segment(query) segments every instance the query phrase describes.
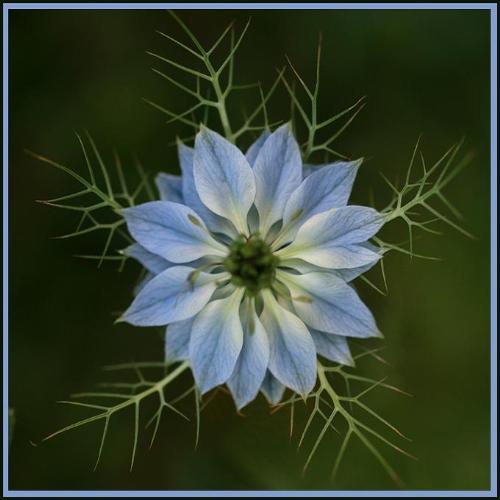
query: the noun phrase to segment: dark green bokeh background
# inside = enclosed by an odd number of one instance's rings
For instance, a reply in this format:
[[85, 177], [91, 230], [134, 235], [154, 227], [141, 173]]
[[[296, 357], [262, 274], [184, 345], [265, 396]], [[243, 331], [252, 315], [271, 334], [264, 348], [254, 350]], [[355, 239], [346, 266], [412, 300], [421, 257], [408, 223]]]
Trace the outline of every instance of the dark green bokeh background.
[[[57, 241], [49, 237], [72, 230], [73, 215], [39, 205], [34, 200], [68, 193], [75, 185], [64, 175], [23, 154], [26, 147], [75, 168], [83, 168], [83, 160], [72, 130], [89, 128], [109, 160], [113, 145], [123, 154], [127, 170], [132, 167], [132, 156], [137, 153], [148, 171], [178, 171], [175, 150], [167, 145], [180, 130], [140, 100], [144, 96], [174, 108], [188, 103], [180, 93], [152, 73], [146, 49], [179, 55], [155, 30], [179, 33], [172, 19], [163, 11], [10, 11], [10, 404], [16, 409], [16, 426], [11, 449], [10, 487], [16, 489], [371, 489], [394, 487], [377, 462], [358, 444], [349, 449], [336, 483], [328, 480], [339, 442], [326, 438], [306, 476], [300, 476], [306, 454], [288, 439], [288, 416], [284, 413], [270, 416], [262, 399], [252, 405], [244, 418], [236, 415], [229, 397], [220, 395], [204, 413], [199, 450], [193, 450], [194, 426], [169, 413], [163, 422], [156, 444], [149, 452], [145, 435], [140, 441], [135, 470], [128, 472], [132, 440], [132, 415], [126, 415], [113, 422], [99, 469], [92, 473], [100, 431], [96, 426], [75, 431], [36, 447], [31, 444], [84, 413], [54, 403], [103, 379], [99, 367], [112, 362], [162, 359], [162, 345], [158, 332], [113, 324], [113, 313], [127, 306], [139, 269], [132, 263], [119, 275], [112, 263], [97, 271], [95, 264], [71, 256], [101, 245], [99, 238]], [[485, 11], [185, 11], [180, 14], [207, 44], [234, 18], [239, 29], [251, 13], [252, 24], [237, 61], [237, 78], [241, 83], [260, 79], [267, 86], [287, 53], [306, 77], [312, 77], [318, 32], [323, 33], [322, 110], [325, 116], [346, 107], [365, 94], [369, 104], [335, 146], [354, 157], [367, 157], [354, 192], [355, 201], [366, 201], [372, 186], [379, 209], [389, 200], [388, 188], [380, 181], [379, 170], [393, 179], [404, 175], [414, 143], [422, 131], [426, 158], [434, 161], [450, 144], [466, 135], [466, 148], [477, 152], [474, 160], [447, 191], [464, 216], [463, 224], [477, 237], [472, 241], [445, 226], [443, 236], [425, 235], [415, 243], [417, 251], [444, 257], [444, 262], [429, 262], [388, 254], [386, 262], [390, 293], [384, 298], [361, 283], [360, 292], [373, 310], [385, 335], [387, 366], [360, 365], [367, 375], [387, 376], [415, 396], [411, 398], [381, 391], [370, 403], [414, 440], [408, 447], [419, 459], [416, 463], [384, 448], [385, 453], [411, 489], [487, 489], [489, 485], [489, 13]], [[399, 242], [407, 237], [402, 226], [385, 232], [386, 239]], [[287, 118], [284, 97], [278, 98], [276, 115]], [[382, 283], [378, 270], [372, 280]]]

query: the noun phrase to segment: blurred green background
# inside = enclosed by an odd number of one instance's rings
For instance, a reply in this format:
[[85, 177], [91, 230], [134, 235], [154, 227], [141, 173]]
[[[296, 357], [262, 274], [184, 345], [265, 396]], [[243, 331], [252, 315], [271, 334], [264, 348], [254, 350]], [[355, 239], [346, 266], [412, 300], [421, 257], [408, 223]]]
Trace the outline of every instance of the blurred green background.
[[[162, 359], [162, 341], [157, 331], [113, 324], [114, 314], [127, 306], [140, 269], [132, 262], [119, 274], [113, 262], [98, 270], [93, 262], [76, 259], [72, 255], [102, 248], [99, 236], [57, 242], [49, 237], [71, 231], [76, 223], [73, 214], [35, 204], [35, 200], [66, 194], [76, 187], [67, 176], [25, 155], [25, 147], [84, 172], [84, 162], [73, 131], [89, 128], [108, 161], [114, 146], [122, 154], [127, 173], [136, 154], [149, 172], [178, 170], [175, 150], [169, 144], [182, 130], [141, 100], [142, 96], [178, 110], [190, 103], [180, 92], [149, 71], [153, 61], [144, 52], [150, 48], [170, 58], [180, 53], [154, 30], [180, 34], [173, 20], [164, 11], [60, 11], [10, 11], [10, 403], [17, 415], [10, 455], [10, 488], [17, 489], [375, 489], [395, 487], [374, 458], [357, 443], [349, 449], [335, 483], [328, 479], [340, 442], [331, 436], [325, 439], [305, 477], [300, 473], [308, 450], [297, 451], [297, 438], [289, 440], [287, 412], [271, 415], [262, 397], [245, 411], [245, 418], [236, 414], [229, 396], [219, 395], [203, 413], [199, 450], [193, 450], [194, 426], [171, 414], [164, 418], [155, 446], [148, 452], [148, 437], [141, 435], [134, 471], [128, 471], [133, 431], [130, 412], [112, 423], [100, 466], [93, 472], [101, 424], [77, 430], [35, 447], [45, 435], [83, 415], [84, 411], [54, 404], [73, 392], [90, 389], [105, 377], [99, 368], [108, 363]], [[359, 291], [377, 316], [390, 366], [360, 362], [359, 371], [371, 376], [389, 376], [391, 381], [414, 395], [410, 398], [378, 390], [369, 403], [414, 440], [406, 447], [420, 459], [412, 461], [380, 446], [410, 489], [487, 489], [489, 485], [489, 13], [485, 11], [324, 11], [182, 11], [181, 16], [207, 45], [234, 19], [239, 30], [250, 15], [252, 23], [237, 59], [236, 76], [239, 83], [261, 80], [267, 87], [288, 55], [307, 80], [312, 81], [318, 33], [323, 33], [322, 112], [326, 117], [366, 94], [368, 105], [334, 146], [349, 156], [367, 158], [354, 190], [354, 201], [365, 202], [372, 187], [378, 209], [391, 197], [378, 172], [392, 179], [404, 176], [418, 134], [428, 161], [435, 160], [454, 142], [466, 136], [465, 149], [477, 153], [473, 162], [452, 184], [447, 192], [464, 216], [463, 225], [477, 237], [473, 241], [445, 226], [443, 236], [424, 235], [416, 241], [416, 251], [443, 257], [443, 262], [413, 260], [391, 253], [385, 261], [390, 291], [385, 298], [360, 282]], [[288, 104], [280, 86], [272, 115], [287, 119]], [[386, 239], [396, 242], [407, 238], [404, 227], [396, 226], [383, 233]], [[371, 279], [381, 285], [380, 271], [374, 270]], [[303, 414], [297, 417], [298, 430], [305, 422]]]

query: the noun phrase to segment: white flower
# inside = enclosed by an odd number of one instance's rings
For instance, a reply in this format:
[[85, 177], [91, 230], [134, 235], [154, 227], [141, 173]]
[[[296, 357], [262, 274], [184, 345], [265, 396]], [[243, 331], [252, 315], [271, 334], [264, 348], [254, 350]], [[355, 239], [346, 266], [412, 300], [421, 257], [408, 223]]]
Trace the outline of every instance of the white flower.
[[367, 241], [383, 226], [383, 217], [372, 208], [346, 205], [360, 162], [338, 162], [313, 169], [302, 164], [299, 148], [287, 124], [272, 133], [264, 133], [245, 155], [235, 146], [216, 133], [204, 128], [197, 135], [194, 149], [179, 144], [182, 177], [160, 174], [157, 182], [163, 199], [123, 210], [129, 230], [136, 241], [126, 252], [141, 262], [151, 275], [121, 319], [138, 326], [167, 325], [166, 352], [168, 361], [189, 359], [197, 385], [202, 393], [222, 384], [227, 384], [239, 409], [253, 400], [261, 389], [273, 404], [280, 400], [286, 386], [304, 396], [316, 385], [316, 354], [342, 364], [353, 364], [346, 337], [370, 337], [379, 335], [373, 316], [348, 282], [367, 270], [379, 260], [381, 252]]

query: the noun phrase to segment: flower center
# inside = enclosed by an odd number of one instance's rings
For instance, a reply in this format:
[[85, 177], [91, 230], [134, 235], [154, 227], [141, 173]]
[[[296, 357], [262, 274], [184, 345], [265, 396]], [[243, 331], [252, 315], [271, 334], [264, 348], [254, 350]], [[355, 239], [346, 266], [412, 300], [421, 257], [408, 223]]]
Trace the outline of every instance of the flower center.
[[229, 254], [224, 261], [224, 266], [227, 271], [231, 273], [231, 283], [236, 286], [246, 288], [248, 294], [255, 295], [262, 289], [271, 287], [275, 276], [277, 266], [279, 262], [279, 258], [272, 253], [270, 246], [257, 235], [254, 234], [248, 237], [241, 235], [233, 241], [229, 248]]

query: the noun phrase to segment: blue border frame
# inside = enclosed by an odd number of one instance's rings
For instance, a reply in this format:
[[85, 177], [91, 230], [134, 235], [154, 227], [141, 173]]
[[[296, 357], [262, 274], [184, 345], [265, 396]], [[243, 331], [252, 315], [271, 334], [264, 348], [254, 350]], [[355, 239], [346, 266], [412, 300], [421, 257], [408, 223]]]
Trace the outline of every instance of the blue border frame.
[[[3, 5], [3, 175], [3, 497], [160, 497], [202, 497], [260, 497], [264, 495], [278, 497], [485, 497], [497, 497], [497, 290], [497, 5], [492, 3], [335, 3], [188, 3], [21, 3], [17, 4], [7, 3]], [[92, 490], [78, 491], [25, 491], [8, 489], [8, 283], [8, 157], [8, 16], [10, 10], [124, 9], [157, 9], [161, 8], [186, 9], [285, 9], [310, 10], [319, 9], [379, 10], [394, 9], [465, 10], [489, 10], [491, 22], [491, 132], [491, 204], [490, 208], [491, 240], [490, 258], [491, 272], [490, 290], [491, 294], [491, 377], [490, 381], [491, 399], [491, 446], [490, 451], [491, 489], [482, 491], [422, 490], [400, 491], [344, 491], [340, 490], [290, 491], [273, 490], [267, 491], [131, 491], [96, 491]]]

